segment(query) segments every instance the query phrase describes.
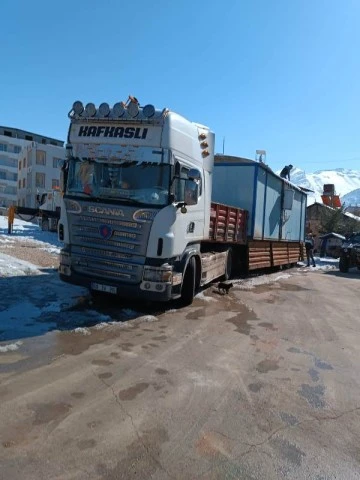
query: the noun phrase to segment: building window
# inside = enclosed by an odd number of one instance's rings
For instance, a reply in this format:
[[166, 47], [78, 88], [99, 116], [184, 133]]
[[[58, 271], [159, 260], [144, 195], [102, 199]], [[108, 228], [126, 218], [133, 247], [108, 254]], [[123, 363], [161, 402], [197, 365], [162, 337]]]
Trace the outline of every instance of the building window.
[[53, 168], [59, 168], [59, 162], [63, 160], [62, 159], [55, 157], [53, 159]]
[[20, 153], [21, 149], [21, 147], [16, 145], [14, 147], [14, 153], [16, 153], [16, 154]]
[[18, 167], [20, 171], [22, 167], [22, 163], [20, 159], [19, 164], [19, 166]]
[[46, 165], [46, 152], [41, 150], [37, 150], [36, 153], [36, 164], [41, 165]]
[[8, 146], [9, 145], [5, 144], [0, 143], [0, 151], [4, 151], [7, 152], [7, 148]]
[[21, 180], [19, 180], [18, 183], [18, 187], [20, 190], [21, 186]]
[[59, 180], [57, 179], [52, 179], [52, 189], [58, 189], [59, 187]]
[[4, 130], [4, 136], [12, 137], [12, 133], [13, 132], [9, 131]]
[[24, 158], [23, 161], [23, 168], [27, 167], [26, 166], [26, 158]]
[[33, 139], [34, 138], [30, 135], [25, 135], [25, 140], [32, 141]]
[[41, 142], [42, 144], [46, 144], [46, 139], [42, 138]]
[[45, 188], [45, 175], [46, 174], [37, 172], [36, 174], [35, 181], [36, 187]]
[[23, 178], [22, 183], [22, 187], [25, 188], [26, 184], [26, 180], [27, 179]]

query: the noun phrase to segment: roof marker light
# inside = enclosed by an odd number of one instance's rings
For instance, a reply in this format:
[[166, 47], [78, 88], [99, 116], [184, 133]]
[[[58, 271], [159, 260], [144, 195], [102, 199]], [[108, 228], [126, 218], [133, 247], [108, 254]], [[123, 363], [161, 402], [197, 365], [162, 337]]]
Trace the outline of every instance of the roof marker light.
[[136, 103], [132, 101], [131, 101], [127, 107], [127, 110], [129, 114], [131, 117], [135, 117], [138, 115], [139, 111], [139, 105]]
[[114, 105], [112, 110], [113, 116], [118, 117], [119, 117], [123, 116], [125, 111], [125, 107], [123, 102], [119, 102], [115, 104]]
[[203, 148], [207, 148], [208, 147], [208, 143], [205, 141], [204, 141], [200, 143], [200, 146]]
[[99, 107], [98, 112], [99, 110], [100, 115], [105, 117], [109, 115], [110, 111], [110, 107], [109, 107], [108, 103], [102, 103]]
[[143, 115], [148, 118], [153, 117], [155, 113], [155, 107], [153, 105], [149, 104], [143, 107]]
[[205, 157], [209, 156], [209, 151], [208, 150], [204, 150], [203, 152], [202, 150], [202, 156]]
[[76, 115], [80, 115], [84, 110], [84, 109], [83, 105], [81, 101], [75, 101], [73, 104], [72, 109]]
[[201, 133], [200, 135], [199, 133], [199, 139], [203, 140], [206, 139], [206, 134], [205, 133]]
[[96, 108], [94, 104], [92, 103], [88, 103], [85, 108], [85, 112], [87, 116], [93, 117], [96, 113]]

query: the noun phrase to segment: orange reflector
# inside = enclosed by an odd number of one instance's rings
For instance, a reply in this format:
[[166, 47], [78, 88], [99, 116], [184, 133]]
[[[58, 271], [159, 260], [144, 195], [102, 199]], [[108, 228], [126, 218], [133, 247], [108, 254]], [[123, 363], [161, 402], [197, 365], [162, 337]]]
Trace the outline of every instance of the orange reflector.
[[199, 136], [200, 139], [203, 140], [206, 138], [206, 134], [205, 133], [201, 133]]
[[202, 143], [200, 144], [202, 148], [207, 148], [208, 147], [208, 143], [206, 141], [202, 141], [204, 142], [200, 142]]

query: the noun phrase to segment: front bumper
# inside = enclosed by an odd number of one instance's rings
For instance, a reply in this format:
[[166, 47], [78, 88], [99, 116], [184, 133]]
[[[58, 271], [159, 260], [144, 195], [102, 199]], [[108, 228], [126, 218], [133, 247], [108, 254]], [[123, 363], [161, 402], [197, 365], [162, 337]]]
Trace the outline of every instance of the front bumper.
[[164, 287], [162, 291], [157, 291], [149, 281], [151, 288], [149, 289], [144, 288], [144, 282], [134, 285], [110, 282], [105, 279], [85, 276], [77, 274], [71, 271], [71, 275], [65, 275], [60, 271], [59, 275], [61, 280], [68, 283], [85, 287], [92, 291], [91, 284], [95, 282], [96, 283], [116, 288], [117, 290], [116, 296], [121, 298], [134, 299], [156, 302], [166, 302], [180, 297], [180, 290], [179, 285], [174, 286], [171, 284], [164, 284]]

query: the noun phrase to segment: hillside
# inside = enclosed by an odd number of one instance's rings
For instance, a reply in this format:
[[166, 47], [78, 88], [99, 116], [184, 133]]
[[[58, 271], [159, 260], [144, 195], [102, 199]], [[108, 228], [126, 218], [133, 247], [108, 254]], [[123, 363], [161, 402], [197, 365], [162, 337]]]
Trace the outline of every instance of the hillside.
[[322, 203], [321, 196], [324, 184], [334, 184], [336, 192], [340, 197], [343, 203], [345, 202], [347, 206], [360, 204], [360, 171], [348, 169], [339, 168], [332, 170], [320, 170], [313, 173], [307, 173], [299, 168], [295, 167], [291, 173], [291, 182], [298, 186], [304, 187], [313, 190], [314, 193], [308, 193], [308, 206], [316, 201]]

